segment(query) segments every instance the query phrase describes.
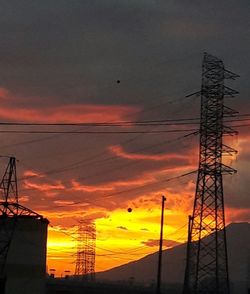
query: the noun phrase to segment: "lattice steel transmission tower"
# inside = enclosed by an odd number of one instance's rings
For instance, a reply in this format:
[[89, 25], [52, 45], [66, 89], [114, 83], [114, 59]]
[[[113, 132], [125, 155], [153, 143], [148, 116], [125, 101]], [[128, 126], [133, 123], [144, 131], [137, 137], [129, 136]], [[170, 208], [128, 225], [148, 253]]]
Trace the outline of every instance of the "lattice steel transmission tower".
[[78, 228], [77, 245], [77, 249], [75, 267], [75, 276], [88, 279], [92, 281], [94, 280], [95, 270], [95, 258], [96, 236], [96, 227], [94, 223], [90, 223], [82, 221], [80, 221], [79, 224]]
[[18, 197], [17, 177], [16, 168], [16, 157], [9, 157], [9, 161], [6, 168], [3, 176], [0, 183], [0, 240], [0, 293], [3, 282], [5, 278], [6, 272], [6, 263], [10, 246], [14, 233], [16, 225], [18, 221], [18, 217], [32, 216], [42, 220], [42, 216], [23, 206], [19, 204]]
[[224, 85], [224, 79], [236, 79], [237, 75], [225, 69], [223, 61], [205, 52], [202, 67], [202, 82], [201, 91], [194, 94], [200, 94], [201, 100], [200, 139], [200, 145], [199, 166], [195, 197], [193, 212], [189, 222], [189, 231], [187, 249], [187, 256], [184, 286], [184, 293], [187, 294], [209, 293], [214, 294], [229, 294], [229, 285], [225, 221], [223, 191], [223, 174], [232, 174], [237, 171], [222, 163], [222, 158], [223, 154], [233, 155], [236, 151], [223, 143], [223, 135], [233, 135], [237, 133], [230, 127], [224, 125], [223, 118], [235, 116], [237, 112], [224, 105], [224, 97], [234, 97], [238, 92]]
[[[2, 197], [2, 201], [0, 201], [0, 216], [1, 220], [0, 237], [0, 274], [1, 284], [5, 277], [5, 267], [9, 249], [12, 238], [14, 231], [16, 221], [16, 217], [18, 213], [18, 192], [17, 188], [16, 167], [16, 161], [14, 157], [10, 157], [9, 162], [5, 171], [2, 179], [0, 183], [0, 192]], [[8, 216], [11, 215], [11, 221], [9, 221]], [[14, 203], [16, 205], [10, 205]]]

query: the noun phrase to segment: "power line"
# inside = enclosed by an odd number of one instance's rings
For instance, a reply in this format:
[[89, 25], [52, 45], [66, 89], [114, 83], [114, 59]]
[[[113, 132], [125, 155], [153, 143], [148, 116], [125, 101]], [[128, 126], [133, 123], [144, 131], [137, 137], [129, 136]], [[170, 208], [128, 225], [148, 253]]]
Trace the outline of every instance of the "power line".
[[118, 121], [111, 123], [113, 122], [90, 122], [82, 123], [84, 122], [76, 123], [40, 123], [30, 122], [32, 123], [24, 122], [0, 122], [0, 125], [15, 126], [116, 126], [133, 125], [142, 124], [142, 125], [146, 124], [157, 123], [171, 122], [192, 121], [199, 120], [199, 118], [183, 118], [181, 119], [172, 119], [156, 120], [152, 120], [132, 121]]
[[[91, 160], [100, 157], [97, 155], [92, 157], [87, 160], [86, 159], [78, 161], [69, 165], [56, 169], [48, 171], [44, 171], [40, 173], [43, 174], [49, 175], [53, 174], [62, 173], [66, 171], [85, 166], [87, 166], [91, 163], [91, 166], [102, 163], [110, 162], [111, 161], [116, 160], [119, 158], [117, 156], [113, 156], [105, 158], [101, 160]], [[135, 152], [140, 152], [167, 144], [173, 143], [197, 134], [196, 132], [192, 132], [176, 138], [171, 140], [167, 140], [160, 143], [148, 146], [135, 150]], [[138, 162], [134, 161], [136, 162], [130, 162], [117, 168], [112, 168], [112, 170], [104, 170], [105, 174], [109, 173], [111, 171], [115, 171], [116, 169], [120, 169], [128, 166], [137, 164]], [[21, 181], [32, 178], [33, 178], [37, 177], [33, 175], [29, 176], [28, 176], [20, 178], [19, 181]], [[160, 151], [153, 154], [154, 155], [155, 155], [163, 153], [163, 151]], [[131, 140], [131, 139], [124, 143], [126, 144], [132, 141]], [[105, 152], [101, 152], [99, 155], [101, 155], [105, 154]], [[95, 176], [97, 174], [89, 176], [87, 178]]]
[[[79, 167], [80, 167], [80, 163], [84, 163], [85, 166], [86, 161], [89, 162], [89, 161], [105, 154], [105, 151], [102, 151], [102, 152], [89, 158], [76, 162], [67, 166], [62, 169], [58, 169], [45, 172], [42, 173], [51, 174], [58, 173], [62, 172]], [[171, 103], [175, 103], [181, 100], [186, 99], [184, 98], [179, 98], [179, 99], [171, 101], [167, 101], [161, 104], [151, 108], [152, 109], [147, 109], [142, 112], [143, 113], [150, 111], [154, 108], [157, 108], [165, 104]], [[131, 142], [137, 139], [143, 135], [144, 135], [144, 133], [140, 133], [135, 137], [134, 137], [131, 139], [126, 140], [121, 144], [126, 144]], [[114, 157], [104, 159], [103, 162], [109, 161], [109, 160], [117, 158], [117, 157], [112, 156]], [[28, 141], [23, 142], [18, 143], [15, 145], [24, 144]], [[150, 145], [149, 147], [143, 148], [140, 151], [151, 148]], [[45, 139], [52, 139], [56, 137], [48, 137], [43, 139], [47, 140]], [[187, 137], [193, 134], [191, 133], [192, 134], [187, 134], [183, 136], [183, 137]], [[175, 141], [176, 141], [182, 138], [182, 137], [179, 137], [179, 138], [172, 140]], [[164, 143], [168, 143], [172, 141], [171, 139], [170, 141], [167, 141]], [[29, 143], [33, 143], [33, 141], [29, 141], [27, 142]], [[96, 162], [94, 162], [94, 164], [98, 163], [98, 161]], [[27, 178], [34, 177], [32, 176], [28, 177], [25, 178]], [[41, 139], [41, 141], [44, 140], [42, 139]], [[40, 141], [40, 140], [38, 140], [36, 141]], [[28, 190], [33, 190], [31, 189], [30, 189]]]
[[[96, 173], [83, 178], [82, 177], [75, 179], [78, 180], [84, 179], [85, 180], [89, 178], [93, 179], [95, 176], [95, 178], [101, 175], [105, 174], [105, 175], [115, 171], [123, 169], [129, 166], [136, 165], [139, 163], [137, 161], [133, 161], [115, 168], [108, 169], [101, 172]], [[171, 143], [178, 140], [186, 138], [192, 135], [194, 135], [197, 133], [192, 133], [185, 135], [186, 136], [179, 137], [173, 140], [170, 140], [169, 143]], [[83, 201], [75, 202], [71, 204], [68, 204], [69, 206], [89, 202], [93, 204], [97, 204], [95, 202], [91, 201], [88, 199], [87, 201]], [[30, 189], [28, 188], [24, 189], [26, 188], [19, 190], [19, 192], [22, 192], [36, 190], [36, 188], [32, 188]], [[158, 185], [163, 183], [164, 181], [164, 180], [156, 183], [152, 183], [146, 184], [147, 185]], [[23, 181], [30, 178], [33, 178], [33, 176], [28, 176], [20, 179], [20, 181]], [[66, 205], [56, 205], [58, 206], [53, 206], [52, 209], [54, 208], [58, 208], [68, 206]], [[144, 188], [145, 185], [142, 186], [135, 188], [131, 188], [134, 190], [142, 188]], [[62, 171], [58, 170], [59, 171], [54, 171], [53, 174], [56, 173], [64, 172], [65, 170]], [[100, 162], [100, 160], [93, 163], [91, 163], [91, 165], [96, 164]], [[109, 197], [112, 195], [107, 195], [103, 197]], [[157, 154], [161, 153], [163, 152], [157, 152]], [[52, 174], [52, 171], [51, 173], [48, 174]], [[179, 178], [179, 177], [180, 176], [176, 177]], [[101, 204], [97, 205], [100, 206], [100, 205]]]
[[229, 127], [238, 128], [242, 127], [246, 127], [250, 126], [250, 124], [243, 124], [239, 125], [232, 125]]
[[[42, 131], [38, 130], [34, 131], [28, 130], [24, 131], [20, 130], [0, 130], [0, 133], [6, 133], [27, 134], [151, 134], [172, 133], [185, 132], [194, 131], [198, 131], [198, 129], [190, 128], [188, 129], [183, 129], [163, 130], [157, 130], [149, 131], [145, 130], [139, 131]], [[230, 127], [235, 127], [237, 128], [250, 126], [250, 124], [243, 124], [241, 125], [233, 125]]]
[[[123, 190], [108, 194], [107, 194], [101, 198], [103, 199], [106, 198], [108, 198], [119, 195], [129, 192], [131, 192], [147, 188], [153, 186], [157, 186], [157, 185], [165, 183], [182, 178], [193, 174], [197, 173], [197, 170], [189, 172], [177, 176], [164, 179], [160, 181], [155, 182], [142, 185], [138, 187], [132, 188], [127, 189]], [[88, 201], [90, 202], [92, 202], [88, 200], [86, 201], [80, 201], [74, 202], [66, 205], [52, 206], [49, 207], [50, 209], [57, 208], [67, 207], [76, 205], [80, 204], [85, 203]]]
[[[123, 165], [116, 167], [118, 168], [113, 168], [113, 167], [107, 170], [90, 175], [89, 175], [86, 177], [80, 177], [75, 180], [80, 180], [84, 179], [85, 180], [90, 178], [92, 179], [94, 177], [102, 176], [104, 174], [108, 174], [117, 170], [119, 170], [119, 171], [129, 166], [136, 165], [142, 161], [131, 161], [133, 162], [129, 162]], [[160, 151], [153, 154], [155, 155], [159, 154], [164, 153], [164, 151]], [[178, 141], [178, 139], [174, 140], [177, 141]]]
[[[98, 246], [96, 244], [96, 248], [103, 251], [110, 252], [106, 254], [95, 254], [98, 256], [103, 256], [122, 255], [130, 253], [128, 254], [132, 255], [142, 255], [134, 252], [137, 252], [144, 249], [149, 248], [149, 246], [145, 245], [140, 246], [122, 251], [116, 251]], [[49, 224], [55, 231], [60, 232], [65, 235], [70, 237], [72, 239], [77, 240], [77, 238], [73, 236], [76, 233], [69, 233], [64, 230], [59, 228], [55, 228], [52, 224]], [[184, 228], [186, 228], [187, 223], [185, 223], [185, 224], [175, 229], [175, 231], [169, 234], [167, 234], [167, 236], [171, 236], [174, 235], [180, 231]], [[176, 240], [176, 241], [182, 239], [183, 235], [182, 233], [182, 236], [177, 239]], [[62, 252], [69, 253], [73, 253], [73, 251], [67, 251], [69, 252], [64, 251]], [[60, 250], [52, 249], [52, 250], [61, 252]]]
[[[55, 135], [43, 137], [45, 138], [31, 140], [18, 142], [13, 144], [6, 145], [0, 148], [8, 148], [14, 146], [24, 145], [29, 144], [33, 144], [39, 142], [48, 140], [52, 140], [60, 137], [64, 135], [65, 134], [53, 134]], [[144, 109], [139, 113], [140, 115], [148, 113], [153, 111], [165, 105], [169, 105], [168, 104], [172, 105], [177, 103], [181, 103], [183, 100], [187, 100], [187, 98], [185, 97], [180, 97], [180, 98], [169, 100], [162, 103], [157, 104], [148, 108]], [[112, 121], [108, 121], [105, 123], [110, 123], [114, 121], [115, 120], [110, 120]], [[131, 115], [127, 115], [127, 117], [133, 116], [132, 113]], [[164, 96], [161, 97], [165, 97], [165, 94]], [[75, 128], [73, 131], [76, 130]]]
[[183, 132], [194, 131], [198, 131], [198, 129], [175, 129], [173, 130], [167, 130], [145, 131], [147, 130], [139, 131], [42, 131], [38, 130], [34, 131], [28, 130], [24, 131], [20, 130], [0, 130], [0, 133], [9, 133], [28, 134], [151, 134], [170, 133]]
[[[189, 124], [193, 121], [196, 121], [191, 124], [199, 124], [199, 122], [200, 118], [180, 118], [178, 119], [173, 119], [151, 120], [144, 120], [126, 121], [104, 122], [93, 122], [65, 123], [52, 123], [46, 122], [46, 123], [24, 122], [0, 122], [0, 125], [9, 126], [84, 126], [91, 127], [89, 126], [98, 127], [111, 127], [113, 126], [122, 127], [127, 125], [132, 126], [157, 125], [174, 125], [178, 123], [179, 124]], [[248, 119], [238, 119], [238, 117], [243, 117], [250, 116], [250, 114], [237, 114], [239, 115], [227, 116], [224, 117], [228, 118], [234, 118], [236, 119], [226, 120], [227, 121], [231, 122], [235, 121], [239, 121], [250, 120], [250, 118]]]

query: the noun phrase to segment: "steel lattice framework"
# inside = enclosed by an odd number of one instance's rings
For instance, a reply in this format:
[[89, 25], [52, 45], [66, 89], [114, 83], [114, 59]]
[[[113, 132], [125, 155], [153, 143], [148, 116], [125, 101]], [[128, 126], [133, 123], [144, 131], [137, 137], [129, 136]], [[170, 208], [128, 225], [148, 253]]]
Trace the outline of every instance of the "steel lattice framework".
[[1, 181], [0, 184], [0, 192], [2, 200], [0, 203], [0, 284], [5, 278], [5, 267], [9, 249], [11, 242], [15, 229], [18, 217], [33, 217], [39, 219], [43, 219], [42, 216], [27, 208], [19, 204], [18, 199], [17, 177], [16, 172], [16, 161], [15, 157], [10, 157], [9, 161]]
[[9, 157], [9, 161], [1, 181], [0, 184], [0, 194], [2, 199], [0, 202], [0, 218], [8, 217], [8, 218], [20, 216], [24, 217], [27, 216], [27, 217], [31, 216], [38, 219], [43, 219], [43, 216], [38, 214], [30, 209], [19, 204], [18, 197], [17, 175], [16, 168], [16, 157]]
[[96, 227], [94, 223], [90, 223], [82, 221], [81, 220], [78, 227], [77, 248], [75, 267], [75, 276], [81, 277], [82, 278], [86, 277], [87, 279], [94, 280], [95, 270], [95, 257], [96, 235]]
[[223, 135], [232, 135], [236, 133], [233, 129], [223, 124], [223, 118], [234, 116], [237, 112], [225, 106], [224, 101], [224, 97], [234, 97], [238, 92], [224, 85], [224, 79], [236, 79], [237, 75], [225, 69], [222, 60], [206, 53], [205, 52], [202, 67], [202, 85], [200, 93], [201, 101], [200, 142], [199, 167], [193, 213], [190, 218], [189, 227], [189, 233], [187, 251], [187, 258], [184, 287], [184, 293], [193, 294], [203, 293], [224, 294], [229, 294], [229, 284], [227, 254], [225, 223], [223, 191], [223, 174], [232, 174], [237, 171], [222, 163], [222, 157], [225, 153], [231, 155], [237, 151], [223, 143]]

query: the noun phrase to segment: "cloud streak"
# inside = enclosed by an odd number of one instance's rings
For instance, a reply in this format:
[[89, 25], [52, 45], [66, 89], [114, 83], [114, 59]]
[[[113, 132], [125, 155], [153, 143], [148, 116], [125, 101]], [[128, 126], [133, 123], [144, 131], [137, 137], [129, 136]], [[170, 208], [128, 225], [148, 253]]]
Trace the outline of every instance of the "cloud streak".
[[[176, 246], [182, 243], [172, 240], [163, 239], [163, 246], [169, 248]], [[150, 247], [154, 247], [159, 246], [159, 240], [151, 239], [149, 239], [149, 240], [141, 242], [143, 244]]]
[[183, 155], [175, 153], [159, 154], [151, 154], [153, 155], [148, 154], [130, 153], [126, 152], [121, 146], [117, 145], [115, 146], [110, 146], [109, 149], [112, 153], [119, 157], [126, 159], [133, 160], [139, 160], [158, 161], [163, 161], [161, 160], [168, 161], [174, 161], [176, 164], [176, 161], [181, 160], [187, 160], [189, 159], [188, 155]]
[[135, 115], [140, 112], [140, 107], [134, 107], [118, 105], [111, 106], [107, 105], [76, 104], [74, 105], [65, 105], [53, 107], [33, 108], [25, 108], [17, 107], [19, 108], [3, 106], [0, 109], [0, 119], [15, 121], [28, 122], [47, 123], [80, 123], [103, 122], [113, 122], [117, 121], [126, 120], [127, 116]]

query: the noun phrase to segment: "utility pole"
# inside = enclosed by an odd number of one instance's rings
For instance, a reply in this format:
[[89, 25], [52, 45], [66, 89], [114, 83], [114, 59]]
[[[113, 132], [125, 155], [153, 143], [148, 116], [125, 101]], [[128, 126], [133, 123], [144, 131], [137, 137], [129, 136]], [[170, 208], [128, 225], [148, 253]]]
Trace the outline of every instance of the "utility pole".
[[161, 292], [161, 279], [162, 261], [162, 253], [163, 239], [163, 235], [164, 217], [164, 206], [166, 199], [166, 197], [164, 196], [162, 196], [162, 200], [161, 215], [161, 223], [160, 232], [159, 249], [158, 264], [157, 279], [157, 283], [156, 294], [160, 294]]
[[186, 287], [188, 290], [189, 286], [189, 278], [188, 280], [189, 272], [189, 262], [187, 262], [190, 258], [189, 254], [190, 254], [191, 235], [191, 227], [192, 217], [190, 214], [188, 217], [188, 232], [187, 241], [186, 258], [186, 263], [185, 276], [185, 280], [184, 282], [185, 288], [183, 288], [183, 294], [188, 293], [184, 291], [186, 291]]
[[239, 76], [225, 69], [223, 61], [216, 57], [206, 53], [205, 52], [202, 67], [202, 84], [200, 94], [201, 100], [200, 139], [200, 149], [198, 174], [195, 197], [193, 212], [192, 216], [189, 220], [189, 228], [187, 260], [184, 287], [184, 294], [230, 294], [229, 286], [228, 267], [226, 235], [225, 224], [224, 206], [223, 185], [223, 174], [232, 174], [237, 171], [222, 163], [222, 154], [232, 155], [237, 151], [223, 143], [223, 135], [233, 135], [237, 133], [230, 127], [224, 125], [223, 118], [235, 116], [237, 112], [224, 105], [224, 98], [229, 97], [234, 97], [238, 92], [224, 85], [224, 79], [234, 79]]

